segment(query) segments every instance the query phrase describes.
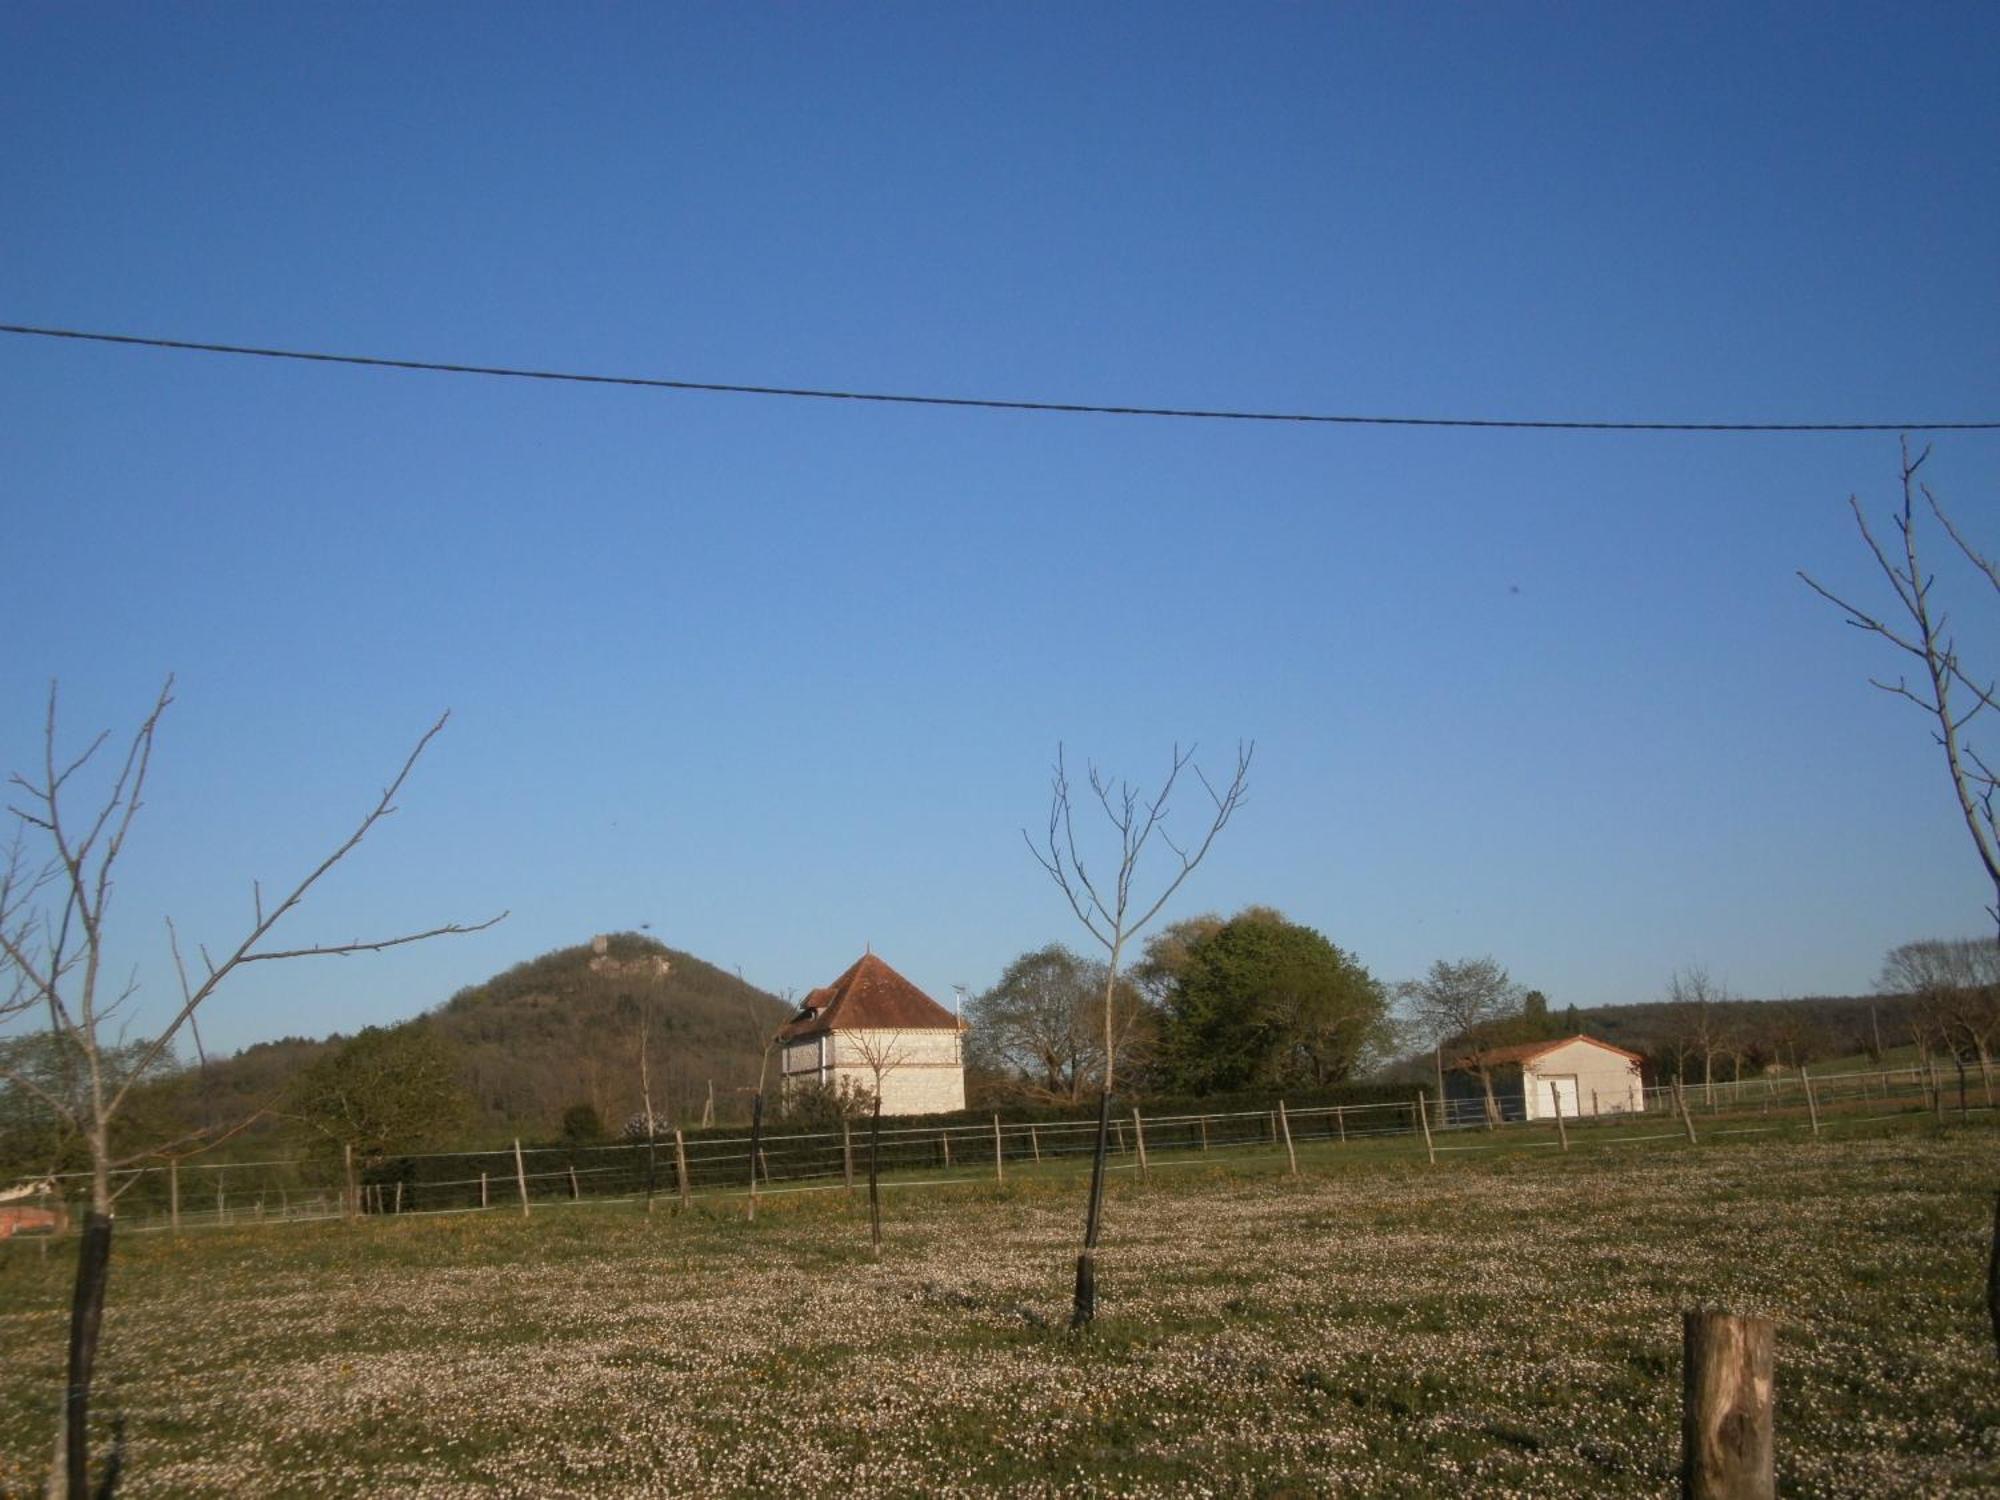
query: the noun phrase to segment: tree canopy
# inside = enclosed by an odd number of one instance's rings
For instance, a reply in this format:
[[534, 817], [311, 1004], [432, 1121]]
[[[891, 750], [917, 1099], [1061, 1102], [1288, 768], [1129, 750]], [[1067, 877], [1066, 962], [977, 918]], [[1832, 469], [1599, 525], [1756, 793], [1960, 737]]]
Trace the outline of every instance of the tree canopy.
[[467, 1125], [472, 1105], [448, 1045], [432, 1026], [419, 1022], [390, 1028], [368, 1027], [303, 1069], [291, 1091], [291, 1111], [330, 1141], [352, 1146], [363, 1157], [376, 1157], [448, 1142]]
[[[1002, 1073], [1029, 1095], [1051, 1102], [1074, 1102], [1082, 1098], [1087, 1084], [1101, 1076], [1106, 1028], [1103, 1013], [1107, 976], [1105, 962], [1083, 958], [1059, 942], [1016, 957], [992, 988], [975, 998], [969, 1006], [968, 1064]], [[1133, 987], [1121, 981], [1114, 990], [1112, 1032], [1122, 1055], [1137, 1063], [1145, 1057], [1153, 1028], [1151, 1014]]]
[[1269, 908], [1250, 908], [1224, 923], [1200, 918], [1162, 931], [1163, 942], [1148, 956], [1166, 967], [1159, 1080], [1164, 1088], [1191, 1094], [1290, 1084], [1322, 1085], [1347, 1079], [1368, 1047], [1380, 1039], [1387, 1009], [1386, 991], [1359, 962], [1314, 929], [1291, 921]]

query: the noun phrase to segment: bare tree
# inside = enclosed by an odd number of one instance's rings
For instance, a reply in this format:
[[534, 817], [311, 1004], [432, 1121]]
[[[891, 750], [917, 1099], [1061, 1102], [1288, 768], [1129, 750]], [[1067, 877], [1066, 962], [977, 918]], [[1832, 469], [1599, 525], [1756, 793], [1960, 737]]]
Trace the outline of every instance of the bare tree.
[[420, 756], [447, 721], [442, 715], [422, 736], [357, 828], [271, 905], [254, 882], [248, 931], [217, 960], [199, 944], [200, 971], [191, 973], [171, 918], [165, 932], [179, 987], [167, 1022], [146, 1039], [123, 1045], [129, 1066], [110, 1066], [139, 985], [136, 976], [116, 986], [105, 972], [114, 877], [144, 797], [158, 727], [173, 698], [169, 677], [93, 807], [78, 785], [110, 738], [106, 731], [69, 759], [59, 749], [56, 689], [51, 685], [44, 719], [42, 765], [36, 772], [14, 775], [16, 834], [0, 885], [0, 961], [10, 973], [0, 987], [13, 1014], [38, 1013], [61, 1056], [56, 1077], [46, 1082], [3, 1068], [0, 1077], [33, 1095], [85, 1143], [90, 1164], [90, 1199], [78, 1259], [58, 1466], [72, 1498], [88, 1494], [87, 1409], [111, 1249], [116, 1173], [137, 1161], [181, 1148], [187, 1141], [160, 1143], [135, 1156], [120, 1156], [112, 1129], [149, 1073], [171, 1060], [177, 1037], [194, 1026], [199, 1009], [233, 973], [254, 963], [375, 951], [492, 926], [506, 914], [473, 924], [453, 923], [389, 937], [293, 947], [266, 946], [273, 933], [320, 881], [388, 815]]
[[[1102, 1018], [1104, 1045], [1097, 1134], [1083, 1248], [1078, 1261], [1071, 1328], [1085, 1327], [1095, 1315], [1094, 1252], [1099, 1239], [1111, 1104], [1120, 1043], [1118, 984], [1126, 946], [1151, 921], [1197, 867], [1246, 796], [1254, 744], [1239, 744], [1233, 777], [1219, 792], [1193, 761], [1194, 747], [1173, 749], [1169, 773], [1150, 799], [1128, 781], [1113, 782], [1094, 765], [1087, 766], [1088, 788], [1111, 829], [1115, 864], [1108, 880], [1094, 861], [1086, 863], [1076, 828], [1075, 803], [1061, 746], [1052, 775], [1049, 815], [1043, 843], [1022, 832], [1031, 853], [1061, 891], [1077, 919], [1106, 952]], [[1212, 804], [1207, 828], [1199, 840], [1178, 844], [1165, 828], [1171, 796], [1184, 771], [1191, 769]], [[1145, 852], [1156, 836], [1176, 861], [1157, 897], [1147, 903], [1134, 890]]]
[[1671, 974], [1667, 991], [1669, 1040], [1675, 1049], [1677, 1061], [1676, 1076], [1685, 1077], [1685, 1058], [1693, 1054], [1702, 1057], [1705, 1103], [1714, 1106], [1714, 1060], [1717, 1055], [1727, 1055], [1732, 1044], [1731, 1029], [1724, 1007], [1731, 998], [1727, 988], [1713, 979], [1703, 965], [1690, 965]]
[[879, 1178], [882, 1107], [886, 1077], [904, 1061], [902, 1034], [894, 1031], [854, 1030], [835, 1033], [837, 1047], [844, 1045], [871, 1075], [870, 1132], [867, 1178], [872, 1253], [879, 1261], [882, 1243]]
[[1962, 1092], [1968, 1062], [1977, 1062], [1988, 1103], [1992, 1103], [1992, 1056], [2000, 1031], [2000, 944], [1989, 938], [1926, 940], [1901, 945], [1887, 955], [1878, 986], [1883, 992], [1908, 995], [1912, 1005], [1911, 1028], [1926, 1064], [1933, 1048], [1948, 1054], [1959, 1071]]
[[1460, 1043], [1452, 1068], [1472, 1072], [1481, 1083], [1487, 1125], [1497, 1124], [1500, 1112], [1493, 1088], [1493, 1068], [1478, 1032], [1520, 1012], [1524, 991], [1491, 955], [1455, 961], [1435, 961], [1424, 978], [1397, 986], [1398, 997], [1405, 1003], [1418, 1029], [1431, 1040], [1435, 1055], [1442, 1108], [1446, 1047]]
[[1859, 607], [1802, 571], [1798, 574], [1808, 587], [1838, 608], [1852, 626], [1879, 637], [1918, 663], [1919, 677], [1915, 687], [1907, 674], [1893, 680], [1870, 678], [1871, 684], [1918, 707], [1930, 720], [1962, 818], [1995, 895], [1988, 914], [2000, 925], [2000, 811], [1995, 810], [1996, 774], [1967, 736], [1971, 724], [1983, 710], [1995, 707], [1995, 683], [1977, 679], [1961, 659], [1946, 611], [1933, 599], [1935, 575], [1926, 571], [1920, 552], [1918, 494], [1959, 554], [2000, 594], [2000, 566], [1973, 547], [1929, 489], [1915, 478], [1931, 452], [1928, 446], [1912, 460], [1906, 438], [1901, 447], [1901, 504], [1891, 517], [1900, 543], [1892, 550], [1878, 539], [1857, 496], [1849, 501], [1863, 541], [1895, 597], [1898, 611], [1893, 619]]

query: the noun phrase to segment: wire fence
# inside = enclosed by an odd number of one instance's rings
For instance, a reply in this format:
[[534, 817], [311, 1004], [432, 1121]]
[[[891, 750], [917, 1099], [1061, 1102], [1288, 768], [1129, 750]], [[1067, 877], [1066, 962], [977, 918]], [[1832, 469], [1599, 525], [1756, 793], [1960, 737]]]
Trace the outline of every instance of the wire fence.
[[[306, 1222], [349, 1216], [515, 1212], [658, 1197], [674, 1201], [845, 1189], [865, 1181], [872, 1154], [884, 1188], [905, 1189], [1078, 1172], [1095, 1151], [1096, 1119], [1011, 1121], [997, 1114], [986, 1122], [934, 1124], [856, 1121], [830, 1129], [777, 1128], [739, 1135], [661, 1133], [650, 1141], [403, 1154], [375, 1160], [309, 1154], [244, 1161], [179, 1161], [133, 1168], [116, 1174], [117, 1214], [127, 1231]], [[1990, 1114], [1995, 1110], [1992, 1071], [1931, 1066], [1812, 1076], [1804, 1073], [1635, 1089], [1609, 1108], [1602, 1096], [1557, 1119], [1547, 1098], [1533, 1120], [1518, 1093], [1495, 1112], [1481, 1099], [1446, 1099], [1415, 1090], [1405, 1102], [1349, 1104], [1152, 1115], [1123, 1104], [1112, 1115], [1109, 1150], [1112, 1169], [1139, 1172], [1251, 1157], [1295, 1170], [1300, 1156], [1374, 1153], [1420, 1162], [1473, 1153], [1527, 1149], [1566, 1150], [1777, 1133], [1821, 1133], [1872, 1121]], [[50, 1192], [0, 1207], [0, 1236], [12, 1228], [61, 1228], [78, 1221], [90, 1185], [84, 1172], [49, 1178]]]

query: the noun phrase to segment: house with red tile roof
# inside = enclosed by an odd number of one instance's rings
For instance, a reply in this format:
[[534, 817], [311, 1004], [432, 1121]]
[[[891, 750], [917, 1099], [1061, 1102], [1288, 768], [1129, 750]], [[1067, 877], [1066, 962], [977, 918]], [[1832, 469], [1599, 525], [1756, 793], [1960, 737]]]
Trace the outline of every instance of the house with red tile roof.
[[1582, 1034], [1569, 1038], [1482, 1049], [1459, 1058], [1446, 1078], [1444, 1119], [1452, 1123], [1482, 1123], [1486, 1114], [1486, 1082], [1491, 1082], [1493, 1104], [1502, 1120], [1553, 1120], [1559, 1108], [1565, 1119], [1645, 1110], [1641, 1055]]
[[833, 982], [808, 994], [795, 1015], [778, 1031], [781, 1087], [787, 1092], [815, 1084], [873, 1100], [879, 1091], [884, 1116], [940, 1113], [964, 1109], [963, 1022], [871, 952], [866, 953]]

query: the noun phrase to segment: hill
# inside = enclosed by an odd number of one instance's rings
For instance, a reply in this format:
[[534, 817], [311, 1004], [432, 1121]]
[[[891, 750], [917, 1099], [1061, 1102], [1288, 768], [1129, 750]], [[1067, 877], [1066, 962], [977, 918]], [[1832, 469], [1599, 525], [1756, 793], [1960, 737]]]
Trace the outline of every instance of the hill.
[[642, 1011], [651, 1005], [649, 1052], [655, 1112], [673, 1120], [699, 1120], [711, 1082], [720, 1118], [748, 1113], [737, 1091], [755, 1086], [763, 1046], [789, 1011], [784, 1001], [702, 960], [637, 933], [611, 935], [600, 955], [589, 944], [554, 950], [461, 991], [427, 1017], [459, 1057], [483, 1127], [513, 1126], [537, 1134], [553, 1133], [567, 1107], [587, 1103], [612, 1130], [640, 1109], [638, 1042]]

